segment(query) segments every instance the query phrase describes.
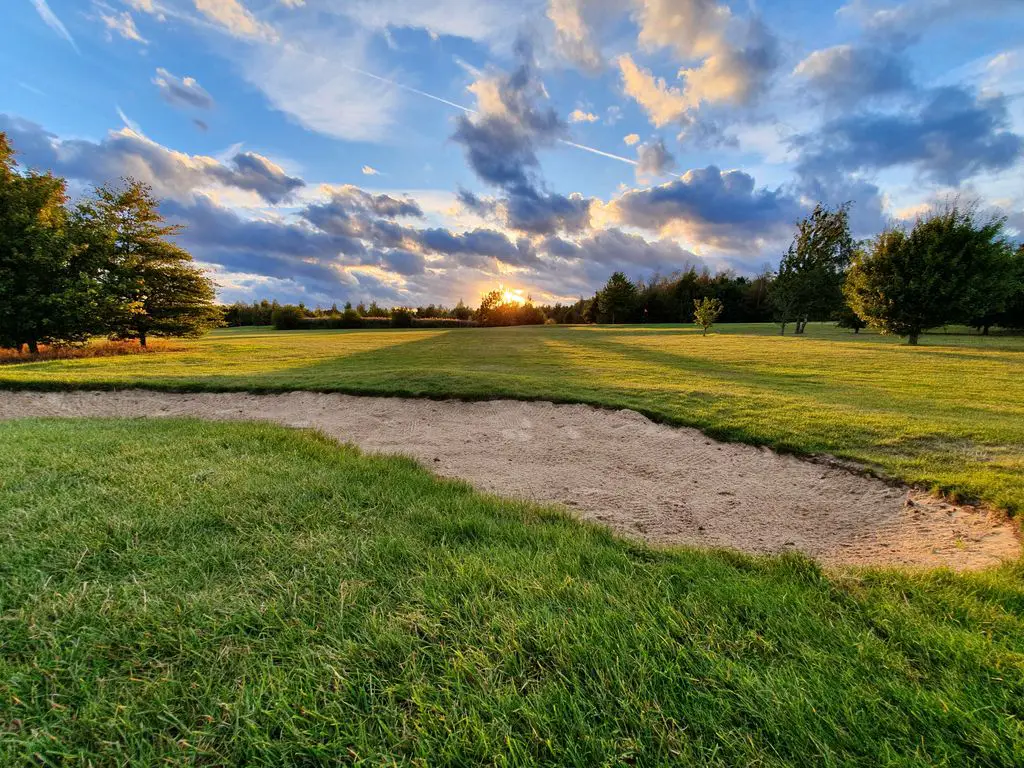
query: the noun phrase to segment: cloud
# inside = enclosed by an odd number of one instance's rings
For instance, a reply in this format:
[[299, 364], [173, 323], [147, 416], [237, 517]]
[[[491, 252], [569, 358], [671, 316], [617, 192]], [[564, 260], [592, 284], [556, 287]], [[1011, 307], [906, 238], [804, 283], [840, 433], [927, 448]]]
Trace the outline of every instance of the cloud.
[[957, 0], [911, 0], [892, 6], [880, 8], [865, 0], [853, 0], [838, 10], [839, 15], [853, 20], [872, 36], [883, 39], [900, 46], [915, 43], [929, 27], [961, 16], [976, 17], [983, 13], [990, 15], [1002, 12], [1019, 12], [1021, 7], [1019, 0], [974, 0], [968, 3]]
[[639, 43], [648, 48], [672, 48], [682, 60], [707, 57], [718, 51], [732, 19], [731, 9], [712, 0], [636, 0], [638, 5]]
[[638, 179], [653, 179], [671, 172], [675, 168], [676, 162], [674, 156], [669, 152], [661, 138], [655, 138], [637, 147], [638, 161], [636, 168], [636, 175]]
[[152, 82], [157, 86], [163, 99], [176, 106], [210, 109], [214, 106], [214, 100], [206, 90], [192, 77], [179, 78], [162, 68], [158, 68]]
[[596, 73], [604, 67], [605, 62], [600, 43], [601, 32], [622, 6], [621, 0], [548, 0], [547, 18], [551, 21], [555, 31], [555, 49], [557, 53], [580, 68], [590, 73]]
[[815, 51], [796, 65], [794, 74], [807, 82], [808, 86], [829, 102], [839, 105], [853, 105], [865, 99], [909, 91], [913, 86], [908, 64], [902, 56], [887, 49], [865, 46], [840, 45]]
[[75, 41], [67, 29], [61, 21], [50, 8], [45, 0], [30, 0], [44, 23], [48, 26], [69, 43], [73, 47], [76, 52], [80, 52]]
[[640, 137], [637, 133], [632, 133], [625, 136], [623, 140], [625, 144], [629, 146], [633, 146], [640, 142]]
[[677, 121], [684, 116], [687, 110], [696, 106], [680, 88], [669, 86], [663, 78], [657, 78], [649, 71], [637, 65], [629, 54], [624, 54], [617, 59], [620, 70], [623, 88], [626, 95], [634, 99], [646, 112], [652, 124], [656, 127], [660, 128]]
[[372, 176], [379, 175], [380, 171], [373, 167], [368, 165], [363, 165], [360, 172], [364, 175]]
[[196, 9], [206, 17], [211, 22], [227, 31], [231, 35], [242, 38], [261, 39], [271, 41], [276, 40], [278, 36], [273, 27], [268, 24], [261, 22], [238, 0], [193, 0]]
[[703, 259], [670, 239], [648, 240], [638, 235], [612, 228], [596, 232], [577, 241], [554, 237], [545, 238], [540, 250], [561, 258], [582, 260], [589, 266], [597, 266], [590, 272], [596, 280], [604, 280], [611, 271], [621, 270], [635, 275], [639, 269], [648, 272], [670, 272], [704, 264]]
[[146, 39], [142, 37], [137, 28], [133, 18], [127, 10], [122, 12], [110, 14], [100, 12], [100, 18], [108, 30], [108, 34], [116, 32], [125, 39], [145, 44], [149, 43]]
[[287, 44], [259, 46], [244, 59], [242, 68], [246, 79], [261, 90], [274, 108], [286, 114], [303, 127], [330, 137], [344, 140], [378, 142], [386, 138], [396, 121], [395, 115], [399, 106], [399, 90], [387, 83], [361, 73], [365, 64], [368, 37], [357, 33], [341, 37], [319, 32], [294, 32]]
[[188, 201], [201, 189], [217, 185], [254, 192], [267, 202], [274, 204], [285, 201], [306, 182], [289, 176], [273, 162], [255, 153], [240, 152], [225, 164], [211, 157], [188, 154], [168, 149], [129, 127], [110, 132], [99, 142], [80, 139], [61, 140], [33, 122], [0, 114], [0, 131], [6, 132], [27, 166], [52, 170], [56, 173], [89, 184], [101, 184], [125, 176], [131, 176], [152, 185], [158, 196]]
[[507, 42], [508, 30], [516, 28], [524, 14], [523, 0], [436, 0], [425, 2], [421, 0], [346, 0], [336, 4], [336, 12], [346, 15], [368, 29], [382, 31], [391, 28], [409, 28], [426, 30], [434, 35], [454, 36], [490, 44]]
[[922, 94], [919, 106], [915, 109], [902, 109], [896, 113], [864, 112], [846, 114], [828, 121], [815, 131], [795, 136], [790, 142], [801, 154], [796, 170], [805, 177], [906, 166], [939, 183], [956, 184], [981, 172], [1004, 170], [1014, 165], [1024, 153], [1024, 139], [1010, 130], [1006, 99], [1001, 96], [979, 97], [963, 87], [952, 86], [933, 89]]
[[591, 123], [597, 122], [600, 118], [595, 114], [578, 109], [575, 109], [569, 116], [569, 122], [576, 123], [586, 122]]
[[714, 165], [701, 169], [690, 170], [679, 179], [653, 187], [628, 191], [606, 205], [606, 212], [612, 219], [625, 225], [651, 231], [685, 236], [692, 241], [728, 251], [747, 251], [787, 233], [793, 221], [801, 215], [802, 206], [799, 200], [780, 189], [756, 189], [754, 177], [739, 170], [721, 171]]

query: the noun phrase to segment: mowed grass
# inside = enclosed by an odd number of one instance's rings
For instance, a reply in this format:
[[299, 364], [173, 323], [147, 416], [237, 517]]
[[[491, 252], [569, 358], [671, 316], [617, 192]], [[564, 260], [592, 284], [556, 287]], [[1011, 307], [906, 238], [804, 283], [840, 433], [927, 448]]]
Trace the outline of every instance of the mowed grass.
[[321, 391], [438, 397], [543, 399], [632, 408], [665, 422], [697, 427], [714, 436], [805, 454], [831, 454], [860, 463], [880, 473], [957, 496], [986, 501], [1014, 512], [1024, 507], [1024, 337], [932, 333], [916, 348], [867, 332], [857, 335], [827, 324], [811, 325], [806, 338], [780, 337], [776, 325], [719, 326], [708, 338], [688, 326], [546, 327], [497, 329], [276, 332], [266, 329], [221, 330], [176, 352], [125, 358], [66, 360], [0, 367], [0, 388], [78, 388], [145, 387], [169, 390]]
[[1024, 568], [1020, 562], [974, 575], [869, 571], [826, 576], [811, 562], [793, 555], [762, 560], [721, 552], [655, 552], [541, 508], [481, 496], [463, 484], [438, 480], [404, 458], [367, 457], [310, 433], [263, 425], [188, 421], [47, 420], [0, 423], [0, 764], [93, 765], [610, 765], [1021, 765], [1024, 748]]

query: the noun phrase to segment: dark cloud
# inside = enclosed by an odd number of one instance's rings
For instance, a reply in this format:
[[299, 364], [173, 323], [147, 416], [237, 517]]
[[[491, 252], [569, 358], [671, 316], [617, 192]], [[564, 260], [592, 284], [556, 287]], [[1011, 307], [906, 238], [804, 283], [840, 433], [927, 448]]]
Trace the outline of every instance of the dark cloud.
[[545, 238], [542, 248], [552, 255], [564, 258], [574, 258], [601, 265], [605, 274], [620, 268], [626, 271], [669, 272], [703, 264], [703, 260], [692, 252], [683, 248], [673, 240], [665, 239], [650, 241], [638, 235], [612, 228], [596, 232], [575, 242], [556, 237]]
[[423, 254], [399, 249], [395, 249], [383, 253], [381, 257], [383, 264], [391, 271], [404, 276], [419, 275], [426, 271], [426, 260]]
[[676, 160], [666, 147], [663, 140], [659, 137], [638, 145], [637, 150], [637, 159], [636, 174], [638, 179], [650, 179], [665, 175], [673, 170], [676, 165]]
[[895, 5], [880, 6], [872, 0], [852, 0], [838, 12], [857, 21], [870, 36], [900, 47], [916, 43], [930, 27], [959, 18], [967, 20], [982, 17], [989, 18], [999, 13], [1020, 14], [1024, 8], [1019, 0], [970, 0], [907, 0]]
[[809, 88], [827, 102], [837, 105], [852, 105], [868, 98], [891, 95], [911, 90], [913, 86], [909, 65], [901, 54], [881, 47], [840, 45], [813, 52], [796, 67], [795, 73], [806, 81]]
[[670, 230], [684, 232], [695, 240], [725, 250], [741, 250], [753, 247], [759, 240], [775, 238], [788, 231], [791, 225], [802, 213], [802, 205], [794, 196], [780, 189], [755, 188], [755, 180], [750, 175], [736, 170], [723, 172], [714, 166], [688, 171], [682, 178], [662, 185], [627, 192], [609, 204], [612, 212], [623, 224], [653, 231]]
[[813, 133], [796, 136], [791, 143], [802, 153], [796, 170], [805, 178], [862, 170], [877, 170], [897, 166], [910, 166], [938, 183], [956, 184], [980, 172], [1004, 170], [1017, 162], [1024, 150], [1024, 139], [1010, 131], [1006, 101], [1002, 96], [979, 98], [963, 87], [951, 86], [931, 90], [923, 95], [924, 104], [916, 111], [902, 111], [895, 114], [864, 112], [847, 114], [827, 122]]
[[179, 78], [162, 68], [158, 68], [152, 83], [156, 85], [163, 99], [172, 105], [189, 108], [209, 109], [214, 106], [214, 100], [210, 95], [194, 78], [188, 77]]
[[[424, 214], [418, 203], [408, 198], [399, 199], [386, 194], [373, 194], [352, 185], [332, 189], [329, 199], [322, 203], [310, 204], [300, 211], [300, 216], [315, 226], [328, 232], [354, 237], [367, 237], [371, 235], [378, 218], [391, 219], [402, 217], [422, 218]], [[386, 222], [380, 222], [381, 237], [388, 237], [388, 227]], [[402, 227], [395, 227], [393, 238], [397, 244], [401, 237]]]
[[567, 125], [546, 102], [546, 93], [537, 73], [532, 48], [522, 38], [515, 47], [520, 64], [510, 73], [501, 73], [481, 78], [472, 87], [477, 96], [478, 113], [459, 117], [452, 139], [463, 146], [470, 167], [482, 181], [503, 191], [506, 197], [499, 200], [484, 198], [462, 189], [458, 197], [462, 204], [481, 215], [503, 217], [501, 222], [505, 227], [532, 234], [581, 231], [589, 226], [591, 202], [578, 195], [564, 195], [548, 191], [539, 175], [538, 149], [547, 146], [568, 135]]
[[306, 185], [302, 179], [290, 176], [268, 159], [254, 153], [238, 153], [227, 165], [209, 157], [195, 156], [171, 150], [128, 128], [111, 132], [99, 142], [77, 139], [61, 140], [37, 124], [18, 118], [0, 114], [0, 131], [6, 132], [19, 154], [19, 160], [26, 166], [51, 170], [60, 175], [91, 184], [100, 184], [125, 176], [131, 176], [152, 185], [159, 196], [189, 200], [198, 188], [216, 183], [255, 192], [268, 202], [275, 204], [288, 199], [295, 190]]

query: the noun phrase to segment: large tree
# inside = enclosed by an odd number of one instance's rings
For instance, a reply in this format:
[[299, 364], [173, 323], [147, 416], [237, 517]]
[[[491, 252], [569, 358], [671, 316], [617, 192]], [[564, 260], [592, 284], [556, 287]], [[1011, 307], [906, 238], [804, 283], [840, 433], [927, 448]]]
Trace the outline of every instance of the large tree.
[[623, 272], [614, 272], [604, 287], [599, 293], [597, 298], [599, 311], [603, 319], [608, 318], [611, 323], [624, 323], [630, 320], [638, 305], [639, 295], [637, 288], [626, 276]]
[[855, 246], [849, 230], [849, 204], [843, 204], [834, 209], [819, 203], [811, 214], [800, 222], [794, 239], [781, 261], [777, 276], [772, 287], [771, 298], [784, 335], [788, 322], [796, 322], [796, 333], [803, 333], [809, 318], [828, 318], [843, 305], [842, 287], [845, 272], [851, 261]]
[[31, 171], [23, 174], [18, 172], [13, 153], [4, 135], [0, 132], [0, 345], [18, 348], [27, 345], [30, 352], [37, 353], [41, 343], [81, 341], [101, 329], [95, 308], [99, 290], [84, 258], [84, 249], [72, 241], [68, 226], [66, 205], [66, 187], [64, 179]]
[[876, 238], [869, 248], [856, 256], [846, 282], [846, 295], [854, 311], [870, 325], [886, 333], [908, 337], [908, 344], [916, 345], [923, 330], [972, 316], [973, 308], [987, 303], [986, 294], [1003, 281], [1012, 279], [1013, 260], [1011, 247], [1002, 236], [1003, 219], [979, 221], [973, 207], [961, 207], [954, 203], [919, 218], [909, 233], [900, 228], [890, 229]]
[[180, 227], [166, 223], [148, 185], [133, 179], [124, 179], [120, 185], [108, 185], [97, 188], [92, 198], [81, 203], [76, 212], [77, 228], [88, 233], [90, 248], [102, 257], [106, 265], [104, 280], [110, 301], [107, 306], [107, 322], [114, 337], [135, 338], [145, 347], [150, 336], [197, 336], [222, 321], [222, 313], [214, 304], [215, 293], [213, 283], [193, 264], [191, 255], [170, 239], [180, 232]]

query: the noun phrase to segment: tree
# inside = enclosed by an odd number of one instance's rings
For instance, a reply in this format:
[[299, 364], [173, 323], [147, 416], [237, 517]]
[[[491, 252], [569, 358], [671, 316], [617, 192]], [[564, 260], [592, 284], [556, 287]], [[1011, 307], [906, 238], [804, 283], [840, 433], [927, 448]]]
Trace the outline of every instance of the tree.
[[890, 334], [906, 336], [909, 344], [916, 345], [923, 330], [958, 319], [967, 314], [996, 275], [1006, 276], [1013, 265], [1011, 248], [1002, 237], [1003, 219], [978, 222], [973, 207], [963, 208], [954, 203], [919, 218], [909, 234], [898, 227], [882, 233], [866, 251], [856, 256], [846, 281], [846, 295], [853, 310], [870, 325]]
[[610, 323], [627, 322], [638, 305], [639, 296], [636, 286], [627, 278], [623, 272], [619, 271], [612, 274], [605, 286], [598, 294], [597, 298], [599, 311], [602, 316], [610, 318]]
[[12, 150], [4, 134], [0, 133], [0, 346], [19, 348], [26, 344], [33, 355], [39, 351], [39, 344], [83, 341], [99, 328], [94, 306], [98, 291], [83, 260], [83, 250], [72, 242], [69, 231], [64, 180], [48, 174], [18, 173]]
[[843, 204], [833, 210], [819, 202], [810, 216], [799, 222], [796, 235], [786, 254], [782, 258], [777, 276], [772, 287], [771, 297], [783, 336], [788, 322], [796, 321], [796, 334], [803, 334], [809, 318], [826, 318], [842, 306], [843, 298], [842, 292], [843, 276], [852, 259], [855, 245], [849, 230], [849, 204]]
[[862, 329], [867, 327], [867, 323], [850, 307], [848, 303], [844, 303], [843, 308], [834, 314], [833, 319], [835, 319], [837, 327], [842, 328], [852, 329], [856, 335]]
[[106, 264], [106, 287], [110, 298], [108, 322], [112, 335], [118, 338], [137, 338], [144, 347], [149, 336], [197, 336], [222, 322], [222, 314], [213, 304], [215, 293], [213, 283], [193, 264], [191, 255], [169, 239], [180, 232], [181, 228], [164, 222], [149, 186], [133, 179], [126, 179], [118, 186], [105, 185], [96, 189], [93, 198], [82, 203], [76, 213], [80, 228], [91, 231], [91, 247], [101, 252]]
[[706, 297], [700, 300], [694, 300], [694, 320], [696, 324], [702, 327], [704, 336], [706, 336], [708, 328], [712, 327], [714, 323], [723, 311], [724, 305], [719, 299], [715, 298]]

